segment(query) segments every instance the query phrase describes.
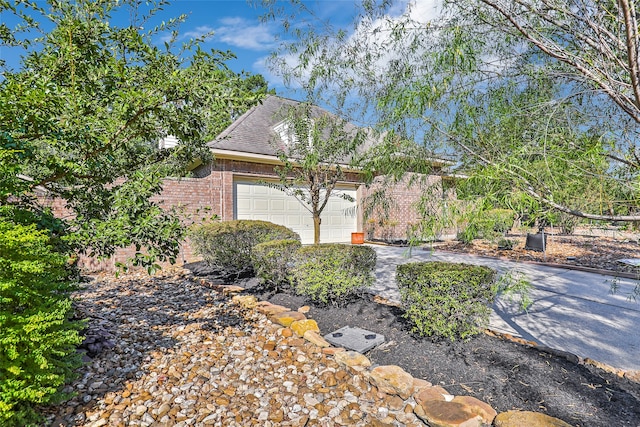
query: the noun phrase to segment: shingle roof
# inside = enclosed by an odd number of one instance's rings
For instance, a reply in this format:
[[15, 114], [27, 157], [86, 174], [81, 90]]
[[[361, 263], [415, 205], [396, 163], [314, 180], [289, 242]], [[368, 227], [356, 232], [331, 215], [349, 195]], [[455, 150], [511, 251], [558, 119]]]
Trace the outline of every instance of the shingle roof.
[[[277, 155], [277, 142], [281, 144], [285, 141], [280, 141], [280, 136], [274, 131], [274, 127], [283, 121], [287, 116], [292, 108], [298, 106], [301, 102], [272, 95], [268, 95], [261, 103], [253, 107], [237, 119], [214, 140], [208, 143], [207, 146], [214, 149], [265, 155]], [[317, 106], [313, 106], [311, 114], [316, 117], [325, 114], [332, 114]], [[349, 133], [356, 132], [358, 128], [353, 124], [345, 122], [345, 130]], [[369, 141], [366, 145], [370, 145], [374, 141]]]
[[267, 155], [276, 155], [276, 147], [274, 143], [276, 134], [272, 128], [287, 117], [288, 109], [300, 104], [296, 101], [275, 96], [269, 95], [259, 104], [253, 107], [237, 119], [214, 140], [207, 144], [210, 148]]

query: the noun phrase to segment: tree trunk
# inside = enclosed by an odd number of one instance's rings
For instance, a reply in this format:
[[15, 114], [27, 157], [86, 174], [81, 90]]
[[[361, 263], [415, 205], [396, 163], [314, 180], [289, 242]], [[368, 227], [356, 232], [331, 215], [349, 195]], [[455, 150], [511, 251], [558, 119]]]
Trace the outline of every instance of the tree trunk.
[[313, 218], [314, 226], [314, 244], [317, 244], [316, 245], [320, 243], [320, 229], [321, 219], [319, 214], [314, 214]]

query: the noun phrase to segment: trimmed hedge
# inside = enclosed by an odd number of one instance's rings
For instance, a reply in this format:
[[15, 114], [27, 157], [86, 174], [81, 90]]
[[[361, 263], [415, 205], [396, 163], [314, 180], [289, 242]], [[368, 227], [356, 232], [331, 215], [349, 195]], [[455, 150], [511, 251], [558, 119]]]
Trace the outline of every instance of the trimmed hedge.
[[495, 283], [495, 271], [487, 267], [456, 263], [438, 262], [418, 262], [396, 266], [396, 279], [405, 309], [405, 317], [413, 323], [413, 331], [421, 335], [444, 337], [454, 340], [459, 337], [464, 339], [478, 333], [488, 325], [491, 306], [497, 295], [498, 287]]
[[267, 241], [289, 239], [300, 241], [299, 235], [286, 227], [265, 221], [251, 220], [234, 220], [232, 221], [222, 221], [210, 222], [192, 227], [189, 234], [196, 254], [201, 255], [207, 264], [229, 276], [236, 277], [253, 274], [254, 268], [252, 261], [253, 246]]
[[78, 332], [83, 325], [79, 322], [70, 320], [72, 313], [72, 303], [68, 293], [75, 288], [70, 279], [69, 257], [57, 249], [54, 240], [44, 231], [38, 231], [35, 225], [20, 225], [0, 218], [0, 426], [22, 426], [39, 425], [41, 420], [34, 405], [56, 403], [67, 397], [60, 391], [62, 386], [74, 376], [74, 370], [82, 363], [75, 347], [83, 341]]
[[373, 284], [375, 278], [373, 273], [376, 265], [376, 253], [373, 248], [366, 246], [356, 246], [341, 244], [321, 244], [303, 247], [296, 252], [296, 260], [290, 272], [292, 282], [297, 293], [306, 296], [317, 302], [339, 304], [345, 303], [347, 299]]
[[277, 288], [281, 285], [289, 283], [289, 270], [296, 255], [296, 253], [301, 247], [300, 241], [291, 239], [277, 240], [261, 243], [253, 247], [253, 263], [257, 277], [264, 283]]

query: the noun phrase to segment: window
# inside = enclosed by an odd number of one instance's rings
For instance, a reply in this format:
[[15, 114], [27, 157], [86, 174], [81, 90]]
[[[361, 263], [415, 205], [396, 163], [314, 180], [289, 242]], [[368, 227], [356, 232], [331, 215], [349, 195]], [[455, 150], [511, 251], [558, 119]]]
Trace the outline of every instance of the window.
[[[283, 121], [275, 126], [273, 128], [276, 133], [285, 146], [289, 146], [298, 142], [298, 138], [295, 132], [293, 124], [289, 121]], [[311, 128], [309, 131], [308, 142], [310, 148], [312, 145]], [[315, 121], [311, 120], [311, 125], [312, 127]]]

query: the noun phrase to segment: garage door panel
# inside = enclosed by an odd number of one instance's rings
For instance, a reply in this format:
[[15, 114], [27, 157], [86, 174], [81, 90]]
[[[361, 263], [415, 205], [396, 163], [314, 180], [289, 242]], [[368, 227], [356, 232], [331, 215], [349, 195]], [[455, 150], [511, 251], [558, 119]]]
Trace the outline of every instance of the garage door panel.
[[[302, 242], [306, 244], [313, 243], [313, 220], [311, 214], [297, 199], [277, 189], [243, 180], [237, 180], [235, 184], [235, 215], [237, 219], [256, 219], [269, 221], [289, 227], [300, 235]], [[322, 243], [337, 242], [350, 242], [350, 232], [356, 231], [357, 224], [356, 216], [354, 215], [356, 203], [347, 201], [337, 196], [333, 196], [327, 204], [322, 216], [321, 233], [321, 239]], [[349, 193], [355, 200], [356, 190], [345, 189], [340, 193]]]
[[255, 185], [250, 189], [250, 193], [257, 196], [262, 195], [269, 195], [272, 189], [266, 186]]
[[255, 211], [265, 211], [269, 210], [269, 202], [268, 200], [256, 199], [252, 199], [250, 205], [251, 205], [251, 209]]
[[284, 215], [272, 215], [269, 217], [269, 221], [278, 224], [282, 224], [286, 220]]
[[295, 226], [298, 227], [303, 225], [302, 220], [302, 218], [295, 216], [289, 216], [288, 219], [290, 226], [293, 227]]
[[273, 211], [285, 211], [285, 206], [286, 204], [284, 200], [278, 199], [273, 199], [269, 201], [270, 205], [270, 209]]
[[239, 199], [237, 200], [237, 204], [238, 212], [246, 212], [252, 210], [253, 207], [250, 199], [246, 199], [242, 198], [244, 199]]

